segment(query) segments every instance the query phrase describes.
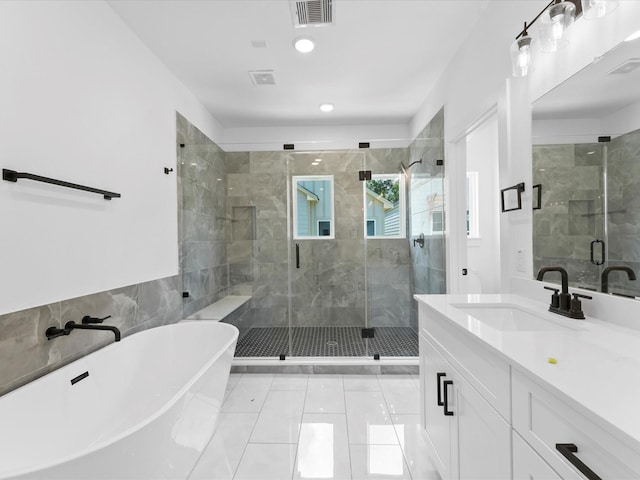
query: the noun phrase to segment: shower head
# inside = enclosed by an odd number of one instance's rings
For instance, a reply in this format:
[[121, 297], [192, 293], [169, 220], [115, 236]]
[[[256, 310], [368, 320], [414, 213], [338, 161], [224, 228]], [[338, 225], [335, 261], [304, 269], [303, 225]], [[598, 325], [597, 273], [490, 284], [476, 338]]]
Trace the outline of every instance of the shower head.
[[413, 165], [422, 163], [422, 159], [420, 159], [420, 160], [412, 162], [407, 166], [406, 167], [402, 161], [400, 164], [401, 170], [406, 176], [408, 173], [408, 171]]

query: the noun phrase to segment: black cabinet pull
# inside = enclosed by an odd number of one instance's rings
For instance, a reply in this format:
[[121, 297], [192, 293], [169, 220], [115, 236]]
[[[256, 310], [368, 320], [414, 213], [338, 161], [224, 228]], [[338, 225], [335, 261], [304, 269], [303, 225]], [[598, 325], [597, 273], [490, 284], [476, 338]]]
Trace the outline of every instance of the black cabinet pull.
[[436, 375], [437, 379], [437, 404], [438, 406], [442, 406], [445, 404], [444, 403], [441, 398], [442, 394], [441, 389], [441, 381], [442, 377], [446, 376], [446, 373], [442, 372], [438, 372]]
[[449, 380], [445, 380], [443, 383], [444, 397], [444, 402], [443, 408], [445, 417], [446, 416], [453, 416], [454, 412], [448, 410], [448, 387], [449, 385], [453, 386], [453, 381]]
[[299, 245], [300, 244], [296, 243], [296, 268], [300, 269], [300, 258]]
[[602, 480], [600, 476], [595, 473], [576, 456], [574, 454], [578, 452], [578, 447], [574, 444], [563, 444], [559, 443], [555, 445], [555, 446], [558, 451], [589, 480]]

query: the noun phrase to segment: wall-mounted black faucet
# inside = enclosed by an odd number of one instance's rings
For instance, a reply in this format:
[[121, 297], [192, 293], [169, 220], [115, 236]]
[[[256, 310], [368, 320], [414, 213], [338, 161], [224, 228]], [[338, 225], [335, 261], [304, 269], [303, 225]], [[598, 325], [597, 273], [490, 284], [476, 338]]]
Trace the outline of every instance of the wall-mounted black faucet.
[[419, 233], [421, 234], [416, 238], [413, 239], [413, 246], [415, 247], [417, 243], [420, 247], [420, 248], [424, 248], [425, 238], [423, 233]]
[[609, 266], [604, 269], [601, 274], [601, 292], [608, 293], [608, 279], [610, 271], [622, 271], [628, 274], [627, 275], [629, 280], [636, 280], [636, 275], [632, 269], [626, 266]]
[[537, 274], [537, 280], [541, 281], [547, 272], [559, 272], [561, 275], [561, 293], [558, 293], [559, 290], [551, 287], [543, 287], [553, 291], [549, 311], [575, 319], [585, 319], [582, 309], [580, 298], [591, 299], [592, 297], [585, 295], [573, 293], [573, 299], [568, 291], [568, 275], [565, 269], [561, 267], [542, 267]]
[[[66, 323], [63, 329], [55, 327], [50, 327], [44, 332], [48, 340], [62, 336], [68, 335], [75, 329], [112, 331], [114, 334], [116, 343], [121, 340], [121, 334], [118, 328], [114, 326], [98, 325], [93, 324], [92, 320], [100, 321], [105, 320], [85, 316], [83, 319], [83, 324], [78, 324], [73, 321], [70, 321]], [[85, 319], [89, 318], [89, 322], [85, 323]]]

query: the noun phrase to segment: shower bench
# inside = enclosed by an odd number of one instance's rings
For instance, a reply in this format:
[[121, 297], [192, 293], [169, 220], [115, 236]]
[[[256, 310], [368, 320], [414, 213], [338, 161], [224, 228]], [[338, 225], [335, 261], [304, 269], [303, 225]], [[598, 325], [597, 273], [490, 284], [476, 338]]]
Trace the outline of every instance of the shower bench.
[[252, 296], [245, 295], [231, 295], [224, 297], [210, 305], [186, 318], [184, 321], [202, 320], [217, 321], [226, 320], [227, 322], [234, 313], [242, 313], [241, 308], [247, 305]]

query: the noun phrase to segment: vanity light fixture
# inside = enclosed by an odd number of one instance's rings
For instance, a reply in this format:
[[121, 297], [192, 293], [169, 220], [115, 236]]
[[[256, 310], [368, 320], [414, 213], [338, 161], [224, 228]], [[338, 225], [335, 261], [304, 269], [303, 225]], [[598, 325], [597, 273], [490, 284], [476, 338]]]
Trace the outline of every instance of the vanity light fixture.
[[515, 42], [511, 45], [510, 52], [512, 67], [512, 73], [514, 77], [525, 77], [528, 73], [531, 60], [531, 50], [532, 38], [528, 35], [528, 30], [539, 18], [539, 36], [542, 50], [548, 52], [555, 51], [567, 41], [563, 41], [565, 31], [575, 20], [577, 7], [582, 5], [576, 0], [567, 1], [557, 0], [551, 0], [546, 6], [532, 21], [524, 23], [524, 28], [516, 37]]
[[567, 1], [555, 1], [544, 11], [541, 17], [541, 21], [538, 25], [539, 29], [542, 51], [545, 52], [555, 52], [567, 43], [563, 38], [567, 28], [573, 24], [576, 14], [576, 7], [574, 3]]
[[334, 105], [330, 103], [324, 103], [319, 106], [319, 107], [322, 112], [326, 112], [326, 113], [330, 112], [334, 110]]
[[296, 50], [302, 53], [309, 53], [315, 49], [315, 43], [312, 38], [308, 37], [297, 37], [294, 41], [294, 46]]
[[532, 38], [528, 35], [526, 22], [525, 22], [523, 31], [516, 38], [511, 47], [510, 51], [512, 66], [512, 73], [514, 77], [523, 77], [527, 75], [531, 59], [531, 46]]
[[618, 4], [618, 0], [581, 0], [584, 18], [589, 20], [601, 18], [611, 13], [617, 8]]

